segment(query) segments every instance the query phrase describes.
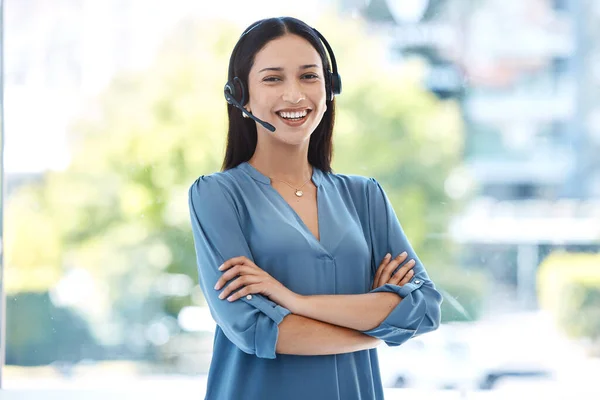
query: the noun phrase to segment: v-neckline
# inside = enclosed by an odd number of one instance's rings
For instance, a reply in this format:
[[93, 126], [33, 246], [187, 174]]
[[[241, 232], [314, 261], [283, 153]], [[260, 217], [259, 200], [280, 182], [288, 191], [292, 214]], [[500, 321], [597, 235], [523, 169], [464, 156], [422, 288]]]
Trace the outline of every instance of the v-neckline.
[[316, 209], [317, 217], [318, 233], [319, 237], [317, 238], [305, 222], [298, 213], [279, 192], [271, 185], [269, 185], [271, 190], [277, 195], [289, 210], [293, 214], [297, 221], [301, 224], [303, 228], [319, 245], [323, 246], [322, 240], [323, 238], [321, 227], [321, 211], [319, 205], [319, 187], [316, 187]]
[[247, 162], [241, 164], [247, 172], [249, 172], [252, 177], [268, 186], [270, 191], [273, 192], [284, 205], [293, 215], [302, 228], [321, 249], [325, 251], [323, 240], [322, 217], [322, 209], [320, 206], [320, 197], [319, 192], [321, 180], [321, 171], [317, 168], [313, 166], [311, 181], [315, 184], [316, 190], [316, 196], [317, 220], [319, 235], [319, 239], [315, 236], [308, 226], [296, 211], [275, 188], [271, 185], [271, 179], [259, 171], [253, 166]]

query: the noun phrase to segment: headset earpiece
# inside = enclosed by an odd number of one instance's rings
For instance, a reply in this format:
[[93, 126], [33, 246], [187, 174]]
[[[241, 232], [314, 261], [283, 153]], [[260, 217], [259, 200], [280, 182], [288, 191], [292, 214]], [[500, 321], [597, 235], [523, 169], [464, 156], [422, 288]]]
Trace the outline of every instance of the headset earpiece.
[[339, 74], [337, 73], [330, 73], [330, 99], [333, 100], [334, 96], [340, 94], [342, 89], [341, 84], [341, 78]]
[[224, 89], [224, 95], [227, 102], [228, 103], [233, 105], [232, 100], [233, 99], [235, 98], [235, 92], [232, 86], [229, 81], [225, 84]]
[[231, 98], [244, 106], [247, 102], [246, 95], [246, 91], [244, 90], [244, 86], [240, 78], [236, 76], [233, 80], [233, 82], [229, 81], [225, 84], [224, 91], [225, 98], [228, 103], [234, 105], [231, 101]]

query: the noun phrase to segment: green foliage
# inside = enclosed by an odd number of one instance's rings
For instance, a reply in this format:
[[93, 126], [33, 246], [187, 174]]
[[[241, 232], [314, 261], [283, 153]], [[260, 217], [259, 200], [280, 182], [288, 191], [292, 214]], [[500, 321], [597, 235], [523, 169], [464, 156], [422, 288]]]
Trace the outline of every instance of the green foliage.
[[8, 296], [6, 305], [7, 319], [11, 322], [7, 324], [6, 339], [7, 349], [6, 360], [7, 364], [31, 366], [51, 363], [56, 361], [69, 362], [76, 362], [83, 358], [97, 358], [101, 356], [101, 348], [95, 343], [86, 320], [71, 310], [54, 306], [47, 292], [41, 293], [23, 292], [12, 296]]
[[[9, 270], [24, 275], [17, 285], [7, 280], [8, 291], [44, 290], [55, 284], [65, 268], [84, 268], [102, 286], [93, 299], [99, 307], [92, 312], [84, 304], [80, 305], [94, 327], [94, 333], [101, 344], [123, 339], [132, 324], [145, 325], [165, 314], [176, 316], [182, 307], [203, 301], [193, 294], [167, 297], [157, 289], [157, 282], [167, 274], [187, 274], [195, 283], [198, 279], [187, 205], [187, 189], [198, 176], [218, 170], [222, 161], [226, 131], [226, 104], [222, 94], [230, 53], [239, 34], [238, 26], [202, 21], [186, 21], [164, 44], [154, 63], [145, 72], [120, 74], [72, 127], [70, 135], [72, 162], [66, 171], [48, 173], [40, 184], [22, 189], [8, 206], [9, 230], [15, 243], [8, 251]], [[328, 19], [318, 24], [335, 50], [344, 83], [344, 92], [339, 98], [336, 122], [334, 169], [339, 172], [374, 176], [383, 184], [413, 245], [424, 261], [448, 259], [447, 248], [437, 240], [427, 242], [427, 235], [444, 233], [455, 204], [444, 194], [444, 182], [452, 168], [458, 163], [461, 149], [460, 118], [457, 104], [438, 101], [420, 86], [421, 66], [416, 62], [400, 67], [386, 63], [386, 50], [378, 40], [368, 37], [359, 22]], [[40, 267], [52, 272], [43, 281], [35, 275]], [[32, 258], [30, 238], [42, 251]], [[122, 326], [120, 332], [103, 328], [109, 323]]]
[[541, 308], [551, 312], [559, 325], [566, 333], [573, 337], [585, 337], [597, 340], [600, 338], [600, 254], [583, 254], [553, 253], [544, 260], [538, 271], [538, 289]]

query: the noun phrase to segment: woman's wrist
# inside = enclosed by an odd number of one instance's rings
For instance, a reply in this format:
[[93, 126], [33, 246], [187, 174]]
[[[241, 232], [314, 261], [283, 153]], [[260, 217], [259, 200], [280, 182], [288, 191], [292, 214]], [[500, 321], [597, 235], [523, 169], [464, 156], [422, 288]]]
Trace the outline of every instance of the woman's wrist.
[[308, 296], [304, 296], [296, 293], [290, 290], [289, 299], [285, 302], [288, 304], [282, 304], [282, 306], [288, 309], [292, 314], [302, 315], [302, 310], [305, 304], [308, 299]]

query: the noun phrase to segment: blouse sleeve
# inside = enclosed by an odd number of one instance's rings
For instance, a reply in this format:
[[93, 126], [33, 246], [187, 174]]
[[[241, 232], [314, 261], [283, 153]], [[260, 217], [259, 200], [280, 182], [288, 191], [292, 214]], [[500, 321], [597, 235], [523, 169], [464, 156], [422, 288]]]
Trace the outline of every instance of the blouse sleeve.
[[244, 297], [234, 302], [218, 299], [219, 292], [214, 287], [222, 272], [217, 269], [225, 261], [236, 256], [245, 256], [252, 261], [252, 255], [242, 230], [239, 217], [232, 199], [226, 195], [215, 175], [201, 177], [193, 183], [189, 190], [189, 206], [200, 284], [213, 318], [229, 340], [244, 352], [262, 358], [276, 358], [275, 350], [278, 337], [278, 325], [290, 311], [280, 306], [261, 295], [255, 294], [248, 298]]
[[416, 263], [413, 269], [415, 273], [410, 282], [402, 286], [386, 284], [370, 292], [394, 292], [403, 299], [380, 325], [363, 333], [376, 337], [386, 342], [390, 346], [400, 345], [414, 336], [436, 330], [440, 324], [442, 296], [436, 289], [434, 284], [430, 279], [422, 263], [415, 253], [406, 236], [387, 196], [378, 182], [371, 177], [368, 183], [367, 193], [369, 216], [369, 226], [373, 258], [372, 265], [372, 280], [379, 263], [375, 260], [382, 260], [388, 252], [394, 257], [404, 251], [408, 253], [407, 259], [414, 259]]

